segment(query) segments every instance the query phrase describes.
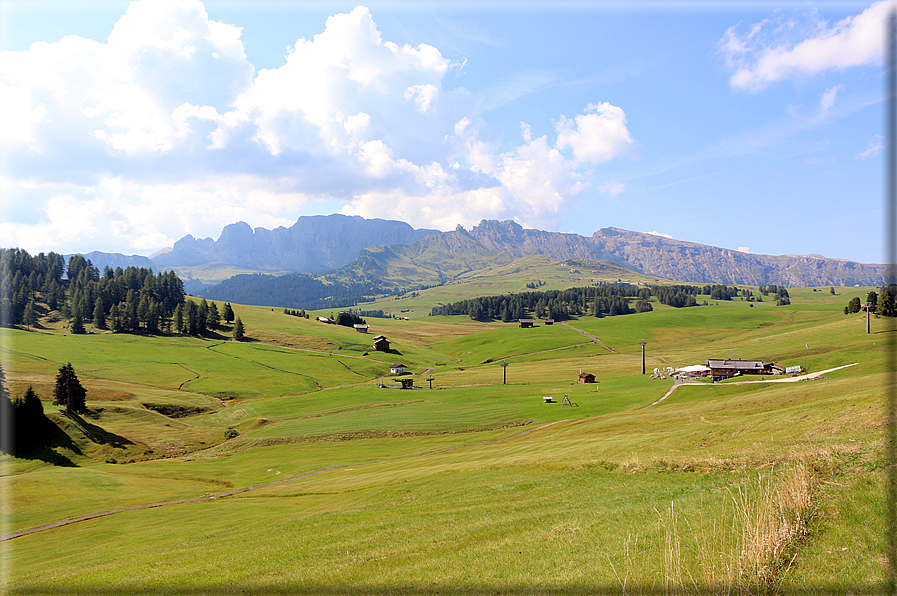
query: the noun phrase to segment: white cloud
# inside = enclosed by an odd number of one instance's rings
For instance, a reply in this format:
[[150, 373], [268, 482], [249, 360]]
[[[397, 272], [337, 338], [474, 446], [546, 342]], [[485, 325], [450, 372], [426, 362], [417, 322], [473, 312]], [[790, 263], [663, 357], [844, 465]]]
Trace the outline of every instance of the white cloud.
[[[27, 214], [0, 226], [2, 241], [35, 250], [63, 250], [66, 242], [77, 250], [149, 251], [189, 233], [199, 237], [217, 234], [223, 225], [241, 220], [256, 226], [290, 225], [306, 204], [339, 201], [345, 214], [404, 219], [416, 226], [449, 229], [488, 218], [513, 219], [532, 227], [556, 227], [564, 205], [592, 183], [584, 165], [637, 154], [622, 108], [606, 103], [589, 104], [582, 114], [556, 121], [556, 138], [534, 137], [530, 126], [521, 122], [522, 145], [502, 145], [500, 131], [483, 120], [478, 98], [462, 87], [447, 89], [443, 83], [448, 72], [460, 68], [427, 43], [413, 47], [383, 40], [367, 7], [328, 17], [321, 34], [295, 42], [281, 67], [257, 72], [245, 57], [239, 27], [210, 20], [200, 0], [134, 0], [104, 43], [68, 36], [55, 43], [37, 42], [24, 52], [0, 52], [0, 147], [9, 157], [3, 185]], [[626, 187], [612, 180], [597, 189], [613, 197]]]
[[868, 142], [865, 150], [855, 155], [855, 159], [863, 161], [867, 159], [877, 157], [881, 150], [886, 147], [886, 143], [884, 141], [884, 137], [880, 135], [875, 135], [872, 140]]
[[735, 251], [752, 254], [752, 249], [751, 251], [750, 247], [738, 247]]
[[625, 184], [618, 181], [610, 181], [599, 187], [598, 188], [599, 192], [613, 196], [620, 194], [625, 191]]
[[601, 163], [619, 155], [635, 155], [635, 142], [626, 126], [626, 117], [624, 111], [618, 107], [605, 102], [596, 105], [589, 103], [585, 114], [579, 115], [570, 120], [562, 115], [557, 125], [558, 135], [557, 145], [560, 150], [570, 146], [577, 160], [581, 162]]
[[745, 33], [739, 33], [740, 24], [729, 28], [718, 44], [724, 60], [732, 72], [729, 86], [738, 91], [759, 91], [779, 81], [800, 77], [807, 77], [831, 70], [843, 70], [851, 67], [881, 63], [885, 22], [891, 3], [886, 0], [875, 3], [858, 15], [847, 17], [830, 26], [813, 12], [803, 21], [789, 19], [781, 12], [750, 26]]
[[662, 237], [670, 239], [674, 239], [672, 235], [655, 231], [651, 231], [649, 232], [645, 232], [648, 234]]
[[820, 99], [816, 114], [816, 119], [821, 120], [825, 118], [835, 103], [836, 97], [839, 92], [844, 90], [844, 85], [836, 85], [826, 90]]

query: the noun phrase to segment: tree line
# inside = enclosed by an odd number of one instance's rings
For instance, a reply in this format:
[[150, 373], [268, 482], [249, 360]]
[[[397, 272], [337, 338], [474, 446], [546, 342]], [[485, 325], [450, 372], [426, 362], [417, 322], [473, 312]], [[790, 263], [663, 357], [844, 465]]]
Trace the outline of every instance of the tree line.
[[[879, 292], [871, 291], [867, 294], [866, 301], [869, 305], [869, 311], [880, 316], [893, 317], [897, 316], [897, 285], [891, 284], [879, 289]], [[844, 314], [851, 314], [860, 312], [864, 306], [859, 297], [854, 297], [849, 301], [848, 305], [844, 307]]]
[[44, 316], [50, 323], [65, 319], [69, 319], [69, 330], [74, 334], [86, 333], [85, 324], [89, 323], [98, 329], [109, 329], [114, 332], [183, 333], [198, 335], [219, 326], [222, 318], [228, 323], [236, 317], [230, 304], [226, 303], [220, 313], [216, 304], [204, 300], [199, 304], [186, 300], [183, 283], [173, 271], [155, 274], [152, 269], [135, 267], [115, 268], [105, 267], [102, 273], [87, 259], [80, 255], [72, 255], [67, 262], [57, 253], [30, 255], [27, 251], [17, 249], [0, 249], [0, 324], [5, 326], [22, 325], [31, 328]]

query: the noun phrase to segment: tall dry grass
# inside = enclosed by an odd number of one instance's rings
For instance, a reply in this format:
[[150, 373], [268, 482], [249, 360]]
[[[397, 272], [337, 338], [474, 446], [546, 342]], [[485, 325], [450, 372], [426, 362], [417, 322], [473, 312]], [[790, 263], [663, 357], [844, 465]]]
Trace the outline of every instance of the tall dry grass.
[[722, 510], [701, 512], [693, 524], [678, 512], [674, 502], [662, 512], [655, 510], [663, 537], [662, 554], [655, 548], [646, 548], [646, 540], [639, 549], [638, 537], [627, 536], [623, 543], [622, 569], [614, 569], [623, 594], [657, 593], [658, 588], [670, 595], [703, 594], [774, 594], [796, 558], [799, 542], [808, 532], [807, 527], [815, 512], [813, 469], [803, 461], [795, 461], [775, 470], [759, 473], [754, 481], [729, 490], [730, 498]]

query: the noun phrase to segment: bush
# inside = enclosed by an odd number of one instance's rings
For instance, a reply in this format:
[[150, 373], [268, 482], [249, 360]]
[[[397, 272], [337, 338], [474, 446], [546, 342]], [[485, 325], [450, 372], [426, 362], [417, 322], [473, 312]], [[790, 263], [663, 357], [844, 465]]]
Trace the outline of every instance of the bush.
[[117, 464], [117, 460], [115, 458], [111, 457], [107, 457], [105, 460], [105, 463], [112, 464]]
[[224, 435], [225, 439], [231, 439], [236, 437], [239, 436], [239, 432], [234, 429], [227, 429], [224, 431]]

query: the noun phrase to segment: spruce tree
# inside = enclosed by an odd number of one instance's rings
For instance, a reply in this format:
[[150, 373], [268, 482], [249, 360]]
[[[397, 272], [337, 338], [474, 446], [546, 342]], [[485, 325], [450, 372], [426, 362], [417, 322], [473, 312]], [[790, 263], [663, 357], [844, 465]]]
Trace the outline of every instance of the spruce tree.
[[76, 312], [73, 317], [71, 321], [70, 329], [72, 334], [83, 334], [86, 332], [83, 323], [82, 317], [80, 312]]
[[229, 323], [233, 322], [235, 316], [231, 304], [226, 302], [224, 306], [223, 315], [224, 320]]
[[242, 341], [244, 338], [244, 330], [243, 325], [241, 320], [238, 316], [234, 325], [233, 336], [236, 341]]
[[37, 318], [34, 307], [34, 300], [32, 299], [27, 302], [24, 312], [23, 319], [24, 323], [29, 329], [36, 324]]
[[67, 413], [86, 413], [86, 391], [81, 384], [76, 375], [71, 363], [68, 363], [59, 368], [54, 389], [54, 404], [64, 406]]
[[93, 323], [96, 328], [101, 329], [106, 329], [106, 322], [103, 302], [101, 298], [97, 296], [93, 313]]

